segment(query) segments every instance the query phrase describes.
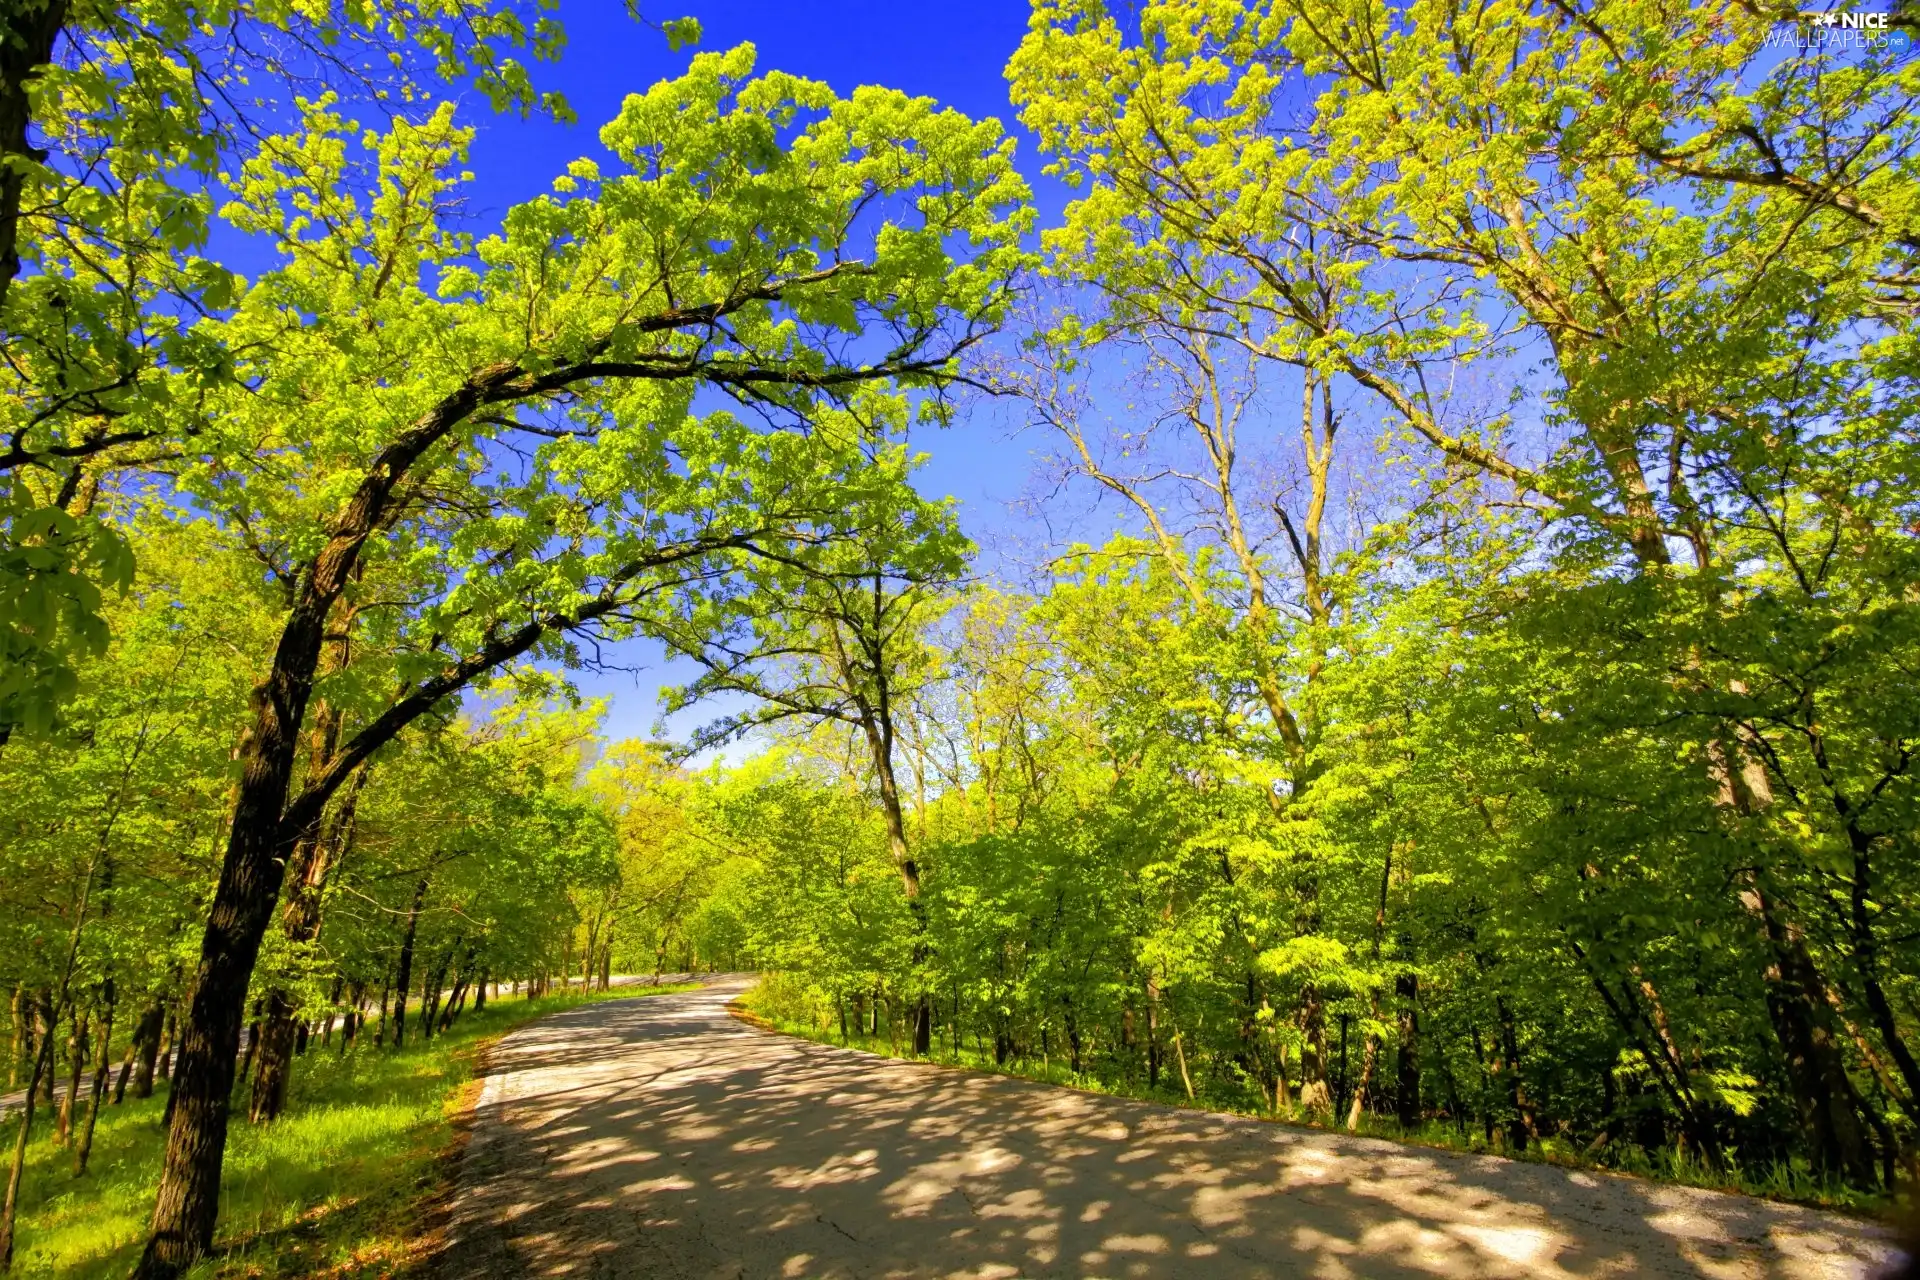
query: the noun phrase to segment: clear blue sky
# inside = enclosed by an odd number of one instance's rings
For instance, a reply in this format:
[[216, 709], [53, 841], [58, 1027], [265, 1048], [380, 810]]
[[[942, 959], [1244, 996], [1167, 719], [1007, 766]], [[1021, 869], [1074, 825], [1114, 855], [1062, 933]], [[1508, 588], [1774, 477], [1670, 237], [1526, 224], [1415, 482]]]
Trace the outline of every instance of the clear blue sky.
[[[862, 84], [879, 84], [935, 99], [975, 117], [996, 117], [1021, 139], [1021, 165], [1036, 186], [1044, 214], [1057, 214], [1063, 196], [1056, 185], [1042, 179], [1033, 149], [1013, 120], [1002, 71], [1028, 25], [1027, 0], [971, 0], [961, 5], [889, 0], [717, 0], [645, 0], [648, 19], [695, 16], [704, 28], [700, 48], [717, 51], [745, 42], [757, 46], [758, 65], [824, 81], [843, 94]], [[670, 52], [661, 34], [630, 19], [621, 0], [562, 0], [560, 15], [568, 30], [568, 48], [560, 63], [538, 67], [539, 81], [565, 91], [580, 121], [575, 126], [494, 116], [477, 103], [462, 114], [476, 127], [470, 209], [477, 229], [496, 223], [507, 207], [545, 191], [570, 157], [598, 150], [596, 133], [626, 95], [682, 71], [692, 51]], [[1045, 540], [1039, 524], [1011, 507], [1027, 487], [1035, 441], [1018, 433], [1013, 410], [989, 405], [954, 427], [915, 441], [932, 458], [922, 475], [925, 492], [959, 499], [967, 529], [982, 546], [981, 572], [1016, 577]], [[645, 664], [639, 673], [580, 673], [583, 692], [614, 698], [606, 730], [613, 738], [648, 735], [656, 716], [656, 689], [688, 674], [661, 667], [657, 649], [635, 643], [617, 656], [623, 664]], [[698, 712], [678, 719], [670, 729], [685, 730], [706, 717]]]

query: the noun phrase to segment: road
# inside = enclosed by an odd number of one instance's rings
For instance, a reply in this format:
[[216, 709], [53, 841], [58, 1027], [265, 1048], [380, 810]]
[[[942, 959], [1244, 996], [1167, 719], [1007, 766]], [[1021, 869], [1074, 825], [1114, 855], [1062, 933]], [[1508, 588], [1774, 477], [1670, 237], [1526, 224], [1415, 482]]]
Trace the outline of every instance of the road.
[[1019, 1276], [1212, 1277], [1853, 1277], [1867, 1275], [1888, 1248], [1878, 1229], [1842, 1216], [1746, 1198], [1187, 1111], [823, 1046], [759, 1031], [729, 1016], [725, 1006], [749, 981], [726, 977], [697, 992], [581, 1006], [518, 1029], [492, 1053], [438, 1266], [440, 1276], [743, 1277]]

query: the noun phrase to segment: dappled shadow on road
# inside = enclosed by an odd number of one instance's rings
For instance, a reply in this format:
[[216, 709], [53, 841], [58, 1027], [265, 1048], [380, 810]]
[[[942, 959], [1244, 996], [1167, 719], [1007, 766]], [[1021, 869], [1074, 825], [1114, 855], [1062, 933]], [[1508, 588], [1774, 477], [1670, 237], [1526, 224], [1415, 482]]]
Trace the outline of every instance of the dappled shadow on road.
[[441, 1275], [742, 1276], [1140, 1276], [1322, 1277], [1859, 1276], [1882, 1250], [1875, 1232], [1842, 1218], [1766, 1202], [1172, 1109], [819, 1046], [757, 1031], [726, 1016], [723, 1003], [743, 985], [733, 980], [696, 993], [579, 1007], [519, 1031], [494, 1052]]

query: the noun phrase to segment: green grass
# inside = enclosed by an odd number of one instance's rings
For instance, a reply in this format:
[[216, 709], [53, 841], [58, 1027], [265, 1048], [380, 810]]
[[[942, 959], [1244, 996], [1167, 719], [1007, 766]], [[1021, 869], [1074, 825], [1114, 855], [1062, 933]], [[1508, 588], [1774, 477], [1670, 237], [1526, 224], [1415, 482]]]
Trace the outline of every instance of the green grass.
[[[1652, 1152], [1626, 1146], [1609, 1161], [1593, 1160], [1564, 1138], [1549, 1137], [1531, 1142], [1524, 1153], [1489, 1145], [1475, 1128], [1463, 1134], [1451, 1124], [1433, 1120], [1414, 1130], [1404, 1130], [1391, 1118], [1362, 1113], [1357, 1135], [1451, 1151], [1485, 1154], [1783, 1200], [1878, 1218], [1894, 1213], [1896, 1205], [1885, 1193], [1868, 1191], [1815, 1175], [1804, 1162], [1755, 1168], [1734, 1165], [1720, 1171], [1671, 1148]], [[1236, 1114], [1306, 1128], [1346, 1132], [1323, 1115], [1295, 1107], [1274, 1115], [1253, 1088], [1228, 1092], [1210, 1088], [1196, 1077], [1196, 1098], [1186, 1098], [1175, 1062], [1163, 1063], [1159, 1088], [1149, 1090], [1144, 1083], [1076, 1073], [1061, 1059], [994, 1061], [991, 1053], [935, 1036], [930, 1062], [1171, 1106]], [[850, 1047], [883, 1056], [907, 1058], [905, 1034], [840, 1037], [837, 1021], [822, 1012], [795, 1011], [795, 993], [763, 982], [746, 992], [738, 1003], [771, 1029], [822, 1044]]]
[[[432, 1224], [432, 1209], [444, 1190], [478, 1052], [511, 1028], [545, 1014], [593, 1000], [636, 997], [690, 989], [683, 985], [495, 1000], [428, 1044], [416, 1042], [398, 1053], [362, 1045], [346, 1056], [314, 1046], [296, 1065], [288, 1109], [272, 1126], [255, 1127], [244, 1122], [244, 1095], [239, 1095], [226, 1153], [216, 1255], [193, 1270], [194, 1277], [396, 1274], [418, 1261]], [[50, 1112], [38, 1108], [21, 1205], [14, 1275], [125, 1276], [144, 1241], [163, 1143], [164, 1083], [153, 1098], [102, 1108], [87, 1176], [73, 1178], [71, 1149], [54, 1147]], [[18, 1124], [0, 1126], [9, 1155]]]

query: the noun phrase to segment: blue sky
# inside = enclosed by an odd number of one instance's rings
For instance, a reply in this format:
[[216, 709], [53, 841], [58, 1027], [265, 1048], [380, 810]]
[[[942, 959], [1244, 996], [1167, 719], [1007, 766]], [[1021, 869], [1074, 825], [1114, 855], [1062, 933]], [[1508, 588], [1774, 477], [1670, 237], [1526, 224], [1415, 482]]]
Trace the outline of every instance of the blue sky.
[[[974, 0], [962, 5], [869, 0], [802, 0], [785, 4], [748, 0], [649, 0], [644, 11], [651, 20], [695, 16], [704, 28], [700, 48], [717, 51], [745, 42], [757, 46], [758, 65], [824, 81], [844, 95], [860, 84], [879, 84], [932, 98], [975, 117], [997, 117], [1021, 139], [1021, 164], [1038, 191], [1043, 214], [1058, 214], [1062, 191], [1041, 177], [1036, 153], [1013, 119], [1002, 70], [1027, 27], [1027, 0]], [[493, 225], [509, 206], [545, 191], [570, 158], [598, 150], [596, 133], [626, 95], [683, 70], [691, 51], [671, 52], [661, 34], [630, 19], [621, 0], [562, 0], [560, 15], [568, 30], [568, 49], [559, 63], [539, 67], [538, 80], [565, 92], [580, 121], [573, 126], [493, 115], [477, 102], [462, 114], [479, 130], [473, 149], [470, 212], [477, 228]], [[1018, 433], [1018, 417], [1010, 407], [988, 405], [953, 426], [914, 441], [930, 458], [920, 486], [930, 494], [958, 498], [967, 529], [982, 546], [981, 571], [1014, 578], [1041, 551], [1046, 528], [1015, 505], [1027, 488], [1036, 439]], [[642, 667], [638, 672], [579, 673], [582, 691], [613, 699], [606, 730], [614, 738], [650, 735], [657, 714], [656, 689], [689, 675], [687, 668], [663, 666], [656, 648], [635, 641], [616, 656], [622, 665]], [[698, 710], [677, 718], [668, 729], [682, 732], [708, 717]]]

